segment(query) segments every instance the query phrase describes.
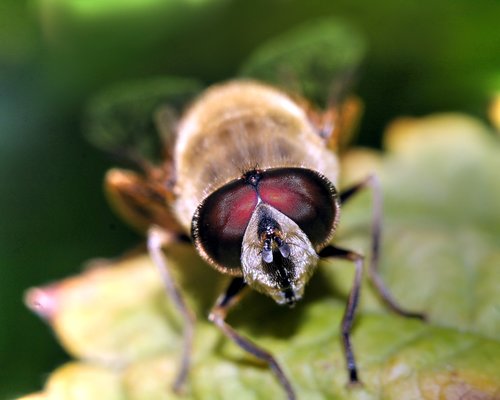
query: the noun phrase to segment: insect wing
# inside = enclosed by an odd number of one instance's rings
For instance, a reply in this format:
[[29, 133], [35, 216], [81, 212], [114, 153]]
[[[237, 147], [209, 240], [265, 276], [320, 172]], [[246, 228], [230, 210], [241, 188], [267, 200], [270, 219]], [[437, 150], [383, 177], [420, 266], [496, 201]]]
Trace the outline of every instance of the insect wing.
[[363, 37], [354, 27], [339, 19], [327, 18], [309, 22], [266, 42], [255, 51], [244, 64], [240, 74], [245, 77], [249, 77], [275, 84], [293, 93], [297, 93], [313, 101], [319, 106], [325, 107], [338, 97], [344, 96], [363, 60], [366, 46]]
[[85, 121], [85, 135], [88, 141], [93, 145], [132, 167], [141, 167], [145, 160], [156, 163], [165, 158], [169, 151], [169, 147], [173, 142], [174, 128], [178, 117], [189, 101], [203, 89], [203, 85], [196, 80], [168, 77], [158, 78], [119, 84], [104, 91], [91, 100], [87, 109]]

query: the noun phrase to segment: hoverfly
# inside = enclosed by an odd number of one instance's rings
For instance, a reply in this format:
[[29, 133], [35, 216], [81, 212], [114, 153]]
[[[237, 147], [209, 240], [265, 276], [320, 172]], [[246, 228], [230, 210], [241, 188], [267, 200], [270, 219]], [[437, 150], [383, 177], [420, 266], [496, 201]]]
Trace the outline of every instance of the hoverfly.
[[183, 315], [185, 322], [185, 342], [181, 368], [174, 386], [178, 390], [185, 381], [189, 367], [194, 320], [172, 278], [163, 251], [177, 241], [189, 237], [200, 255], [208, 264], [222, 273], [233, 277], [225, 292], [216, 301], [209, 318], [224, 334], [245, 350], [269, 364], [291, 399], [295, 397], [291, 384], [271, 354], [240, 335], [225, 320], [227, 313], [237, 303], [244, 288], [248, 287], [271, 297], [277, 304], [292, 306], [302, 298], [306, 283], [315, 271], [320, 258], [333, 257], [353, 260], [356, 272], [341, 328], [347, 366], [351, 383], [359, 380], [350, 338], [350, 332], [360, 290], [363, 258], [360, 254], [330, 244], [339, 220], [341, 205], [360, 189], [367, 187], [374, 189], [375, 206], [370, 274], [377, 289], [391, 307], [402, 315], [419, 316], [403, 310], [394, 302], [377, 273], [378, 253], [380, 234], [380, 195], [377, 181], [373, 176], [339, 194], [336, 187], [339, 170], [337, 155], [329, 148], [330, 136], [325, 137], [312, 121], [318, 119], [281, 90], [255, 81], [234, 81], [208, 88], [188, 109], [179, 122], [172, 157], [164, 166], [152, 169], [144, 177], [129, 171], [113, 169], [106, 176], [107, 189], [115, 206], [127, 218], [148, 226], [148, 247], [152, 258], [161, 271], [169, 295]]
[[106, 188], [114, 206], [125, 218], [146, 232], [149, 253], [161, 272], [167, 293], [184, 318], [184, 342], [182, 360], [173, 388], [178, 391], [183, 387], [188, 375], [194, 328], [194, 317], [173, 280], [164, 251], [178, 241], [191, 241], [201, 258], [221, 273], [232, 277], [228, 286], [216, 301], [208, 317], [222, 333], [244, 350], [269, 365], [290, 399], [296, 399], [293, 385], [271, 353], [240, 334], [226, 322], [227, 313], [237, 304], [247, 287], [270, 297], [279, 305], [292, 306], [303, 297], [306, 284], [313, 274], [321, 258], [338, 258], [352, 261], [355, 267], [354, 279], [341, 325], [341, 334], [350, 384], [360, 381], [351, 342], [350, 333], [359, 297], [364, 257], [352, 250], [337, 247], [331, 244], [339, 220], [341, 206], [362, 188], [372, 188], [374, 200], [371, 257], [369, 261], [370, 277], [381, 296], [392, 309], [401, 315], [422, 318], [421, 314], [405, 311], [393, 299], [377, 273], [381, 224], [381, 196], [377, 179], [372, 176], [340, 193], [337, 189], [339, 166], [336, 150], [346, 125], [346, 115], [352, 111], [348, 102], [332, 102], [325, 111], [320, 111], [304, 98], [259, 81], [242, 79], [215, 85], [208, 88], [184, 111], [174, 127], [163, 124], [163, 130], [174, 132], [166, 159], [157, 166], [142, 164], [142, 174], [114, 168], [106, 175]]

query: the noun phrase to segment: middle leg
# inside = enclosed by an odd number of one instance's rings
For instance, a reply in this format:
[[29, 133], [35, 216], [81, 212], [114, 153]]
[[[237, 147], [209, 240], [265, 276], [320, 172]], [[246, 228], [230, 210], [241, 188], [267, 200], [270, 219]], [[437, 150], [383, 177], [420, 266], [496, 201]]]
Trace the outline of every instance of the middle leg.
[[235, 331], [225, 320], [230, 309], [239, 302], [247, 285], [241, 277], [233, 278], [226, 290], [217, 300], [209, 315], [209, 320], [215, 324], [223, 333], [227, 337], [241, 348], [264, 362], [269, 366], [276, 376], [284, 389], [287, 395], [288, 400], [295, 400], [296, 396], [291, 384], [280, 366], [272, 354]]
[[369, 261], [369, 266], [368, 271], [370, 280], [384, 302], [391, 310], [400, 315], [407, 317], [425, 320], [425, 314], [408, 310], [399, 305], [390, 292], [384, 282], [379, 273], [380, 245], [381, 240], [382, 218], [382, 198], [379, 181], [376, 176], [370, 176], [357, 184], [347, 189], [340, 194], [340, 200], [342, 205], [362, 189], [368, 188], [372, 190], [373, 196], [373, 207], [371, 237], [371, 255]]

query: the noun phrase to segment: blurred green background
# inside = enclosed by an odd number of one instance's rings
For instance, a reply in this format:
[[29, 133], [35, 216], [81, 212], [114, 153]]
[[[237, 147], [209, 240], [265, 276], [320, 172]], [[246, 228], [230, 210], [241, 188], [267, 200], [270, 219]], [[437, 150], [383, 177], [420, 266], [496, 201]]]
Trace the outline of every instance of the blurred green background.
[[84, 261], [91, 258], [114, 256], [141, 240], [110, 213], [102, 192], [102, 178], [111, 161], [84, 141], [82, 134], [82, 112], [92, 95], [116, 82], [166, 74], [198, 78], [207, 84], [234, 76], [241, 64], [260, 43], [309, 19], [329, 15], [346, 18], [366, 36], [369, 48], [356, 90], [364, 100], [366, 107], [358, 140], [361, 145], [379, 146], [383, 129], [392, 118], [401, 115], [423, 115], [438, 111], [459, 110], [486, 119], [486, 109], [493, 93], [500, 90], [500, 3], [495, 0], [382, 1], [258, 0], [254, 1], [206, 0], [106, 0], [41, 0], [35, 1], [1, 0], [0, 12], [0, 213], [0, 398], [6, 398], [40, 389], [48, 373], [66, 358], [47, 327], [25, 308], [22, 301], [23, 293], [28, 287], [48, 282], [77, 272]]

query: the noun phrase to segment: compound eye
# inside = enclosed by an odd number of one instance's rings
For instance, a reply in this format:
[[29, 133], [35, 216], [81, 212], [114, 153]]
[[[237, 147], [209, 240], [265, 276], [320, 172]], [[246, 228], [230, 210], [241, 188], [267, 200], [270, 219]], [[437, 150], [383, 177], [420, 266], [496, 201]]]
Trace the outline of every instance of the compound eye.
[[339, 206], [336, 190], [333, 185], [328, 179], [316, 172], [305, 168], [279, 168], [266, 171], [260, 180], [258, 188], [261, 199], [293, 220], [304, 232], [315, 247], [324, 245], [330, 238], [334, 230]]
[[246, 228], [258, 201], [258, 197], [254, 187], [248, 185], [244, 180], [240, 179], [225, 185], [206, 198], [198, 208], [192, 222], [192, 234], [198, 249], [207, 261], [228, 272], [241, 269], [241, 247]]

